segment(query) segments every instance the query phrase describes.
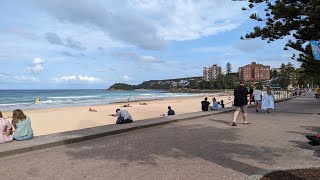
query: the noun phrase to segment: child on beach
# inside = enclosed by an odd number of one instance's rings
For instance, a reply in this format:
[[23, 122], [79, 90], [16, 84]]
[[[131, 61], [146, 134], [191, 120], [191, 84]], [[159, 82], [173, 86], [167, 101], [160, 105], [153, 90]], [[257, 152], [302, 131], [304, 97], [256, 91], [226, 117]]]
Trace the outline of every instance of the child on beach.
[[11, 132], [12, 127], [8, 120], [4, 118], [3, 119], [2, 113], [0, 110], [0, 144], [3, 143], [11, 142], [13, 139], [12, 130]]

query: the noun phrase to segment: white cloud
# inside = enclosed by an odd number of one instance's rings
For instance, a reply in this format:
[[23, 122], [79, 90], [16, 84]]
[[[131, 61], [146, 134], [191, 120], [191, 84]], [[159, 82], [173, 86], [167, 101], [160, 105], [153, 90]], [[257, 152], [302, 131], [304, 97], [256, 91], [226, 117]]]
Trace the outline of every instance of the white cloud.
[[35, 58], [33, 62], [33, 65], [32, 66], [27, 68], [29, 72], [35, 75], [40, 74], [44, 69], [43, 64], [44, 66], [45, 61], [43, 59], [39, 58]]
[[129, 81], [131, 78], [127, 75], [125, 75], [121, 78], [125, 81]]
[[42, 59], [40, 58], [35, 58], [33, 62], [34, 64], [38, 64], [42, 65], [46, 62]]
[[68, 76], [58, 77], [54, 78], [53, 80], [58, 83], [77, 83], [81, 82], [90, 83], [102, 83], [103, 81], [102, 79], [95, 77], [86, 76], [82, 75], [70, 75], [72, 76]]
[[[67, 1], [61, 0], [49, 1], [33, 0], [39, 7], [50, 15], [65, 23], [71, 23], [77, 26], [84, 26], [91, 30], [102, 31], [105, 33], [105, 38], [146, 49], [157, 50], [164, 48], [170, 40], [176, 40], [181, 41], [195, 39], [216, 34], [234, 29], [244, 22], [248, 17], [246, 12], [240, 10], [245, 2], [240, 2], [216, 0], [184, 0], [174, 1], [152, 0], [136, 0], [113, 2], [115, 1], [85, 0], [71, 0]], [[54, 37], [55, 42], [60, 42]]]

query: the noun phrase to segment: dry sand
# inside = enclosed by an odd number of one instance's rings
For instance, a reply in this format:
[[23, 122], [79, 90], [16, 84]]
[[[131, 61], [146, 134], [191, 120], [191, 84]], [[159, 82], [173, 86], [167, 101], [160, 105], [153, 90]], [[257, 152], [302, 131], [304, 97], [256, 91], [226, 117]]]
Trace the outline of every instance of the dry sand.
[[[204, 98], [203, 96], [201, 97], [188, 97], [169, 99], [146, 101], [130, 102], [131, 107], [119, 107], [127, 103], [118, 103], [98, 106], [68, 107], [47, 109], [29, 110], [24, 111], [25, 114], [31, 118], [32, 127], [36, 136], [61, 132], [93, 127], [111, 124], [115, 124], [116, 118], [108, 115], [114, 114], [117, 108], [128, 110], [134, 120], [142, 120], [152, 118], [159, 117], [167, 112], [167, 107], [170, 106], [177, 114], [181, 114], [201, 111], [201, 102]], [[232, 103], [228, 103], [234, 100], [232, 96], [215, 96], [218, 101], [224, 100], [226, 107], [230, 107]], [[4, 112], [4, 117], [8, 116], [12, 116], [12, 112]], [[91, 108], [97, 110], [97, 112], [91, 112], [87, 111]], [[211, 104], [213, 95], [207, 97]], [[147, 105], [140, 105], [140, 103], [147, 103]]]

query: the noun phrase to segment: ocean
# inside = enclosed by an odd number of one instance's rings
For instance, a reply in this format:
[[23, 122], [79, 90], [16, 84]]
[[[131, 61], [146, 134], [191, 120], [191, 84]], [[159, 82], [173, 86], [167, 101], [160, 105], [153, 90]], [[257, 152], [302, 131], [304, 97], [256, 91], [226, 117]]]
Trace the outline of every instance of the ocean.
[[[73, 106], [80, 106], [101, 105], [113, 103], [118, 102], [123, 102], [143, 100], [148, 100], [165, 98], [194, 96], [205, 95], [203, 94], [177, 93], [169, 93], [165, 91], [140, 90], [132, 91], [107, 91], [100, 89], [96, 89], [78, 90], [67, 90], [0, 90], [0, 111], [10, 111], [16, 109], [29, 110], [36, 109], [55, 108]], [[40, 98], [40, 102], [36, 102], [36, 98]]]

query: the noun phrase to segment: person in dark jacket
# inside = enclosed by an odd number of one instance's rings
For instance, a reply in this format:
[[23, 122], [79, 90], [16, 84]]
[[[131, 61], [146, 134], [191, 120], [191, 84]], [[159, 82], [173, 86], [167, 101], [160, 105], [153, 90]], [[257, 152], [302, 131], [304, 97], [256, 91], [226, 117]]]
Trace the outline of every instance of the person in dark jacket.
[[173, 110], [172, 110], [171, 106], [168, 106], [168, 111], [167, 115], [170, 116], [171, 115], [175, 115], [175, 111]]
[[241, 79], [240, 84], [240, 85], [235, 88], [234, 93], [234, 104], [235, 108], [234, 117], [233, 121], [232, 126], [237, 126], [237, 125], [236, 121], [240, 111], [242, 112], [244, 122], [242, 123], [245, 124], [249, 124], [251, 123], [247, 121], [247, 106], [248, 102], [247, 95], [249, 94], [247, 89], [248, 88], [244, 87], [244, 83]]
[[202, 111], [208, 111], [209, 109], [210, 102], [207, 101], [207, 97], [205, 97], [204, 101], [201, 101], [202, 106], [200, 107], [202, 107]]

